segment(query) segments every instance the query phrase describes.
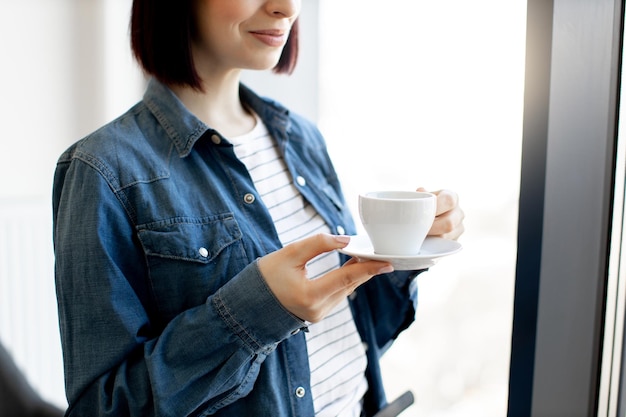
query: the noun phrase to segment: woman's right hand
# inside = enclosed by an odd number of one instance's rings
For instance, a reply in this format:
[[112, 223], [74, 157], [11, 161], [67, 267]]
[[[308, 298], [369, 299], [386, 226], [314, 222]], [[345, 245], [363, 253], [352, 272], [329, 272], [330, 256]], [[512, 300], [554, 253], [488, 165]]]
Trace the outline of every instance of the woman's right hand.
[[349, 242], [350, 237], [324, 234], [319, 234], [296, 242], [292, 243], [277, 251], [260, 258], [258, 264], [260, 271], [273, 293], [286, 309], [299, 318], [313, 323], [322, 320], [339, 302], [350, 294], [359, 286], [367, 281], [375, 275], [392, 272], [393, 268], [390, 263], [375, 261], [359, 261], [352, 259], [341, 267], [313, 280], [307, 278], [306, 264], [317, 255], [345, 247]]

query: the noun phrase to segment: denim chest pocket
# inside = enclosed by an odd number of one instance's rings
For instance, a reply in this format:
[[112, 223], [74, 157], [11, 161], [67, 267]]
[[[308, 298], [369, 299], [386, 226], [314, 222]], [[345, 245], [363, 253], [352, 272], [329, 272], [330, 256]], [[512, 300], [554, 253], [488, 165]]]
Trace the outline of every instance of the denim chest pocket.
[[248, 263], [242, 242], [242, 233], [236, 220], [230, 212], [201, 218], [179, 217], [137, 226], [138, 236], [144, 251], [148, 269], [150, 285], [160, 319], [166, 323], [181, 312], [205, 302], [207, 297], [215, 292]]

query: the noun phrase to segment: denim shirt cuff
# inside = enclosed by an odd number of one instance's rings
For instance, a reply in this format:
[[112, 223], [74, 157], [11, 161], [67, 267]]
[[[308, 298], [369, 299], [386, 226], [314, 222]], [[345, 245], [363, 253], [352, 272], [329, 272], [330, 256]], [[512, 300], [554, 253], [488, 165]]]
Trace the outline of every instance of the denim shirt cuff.
[[306, 329], [306, 323], [295, 316], [284, 308], [267, 285], [255, 261], [249, 265], [219, 290], [214, 299], [214, 305], [219, 315], [233, 332], [242, 339], [242, 341], [255, 351], [259, 351], [267, 349], [271, 350], [275, 348], [276, 344], [296, 333], [301, 329]]

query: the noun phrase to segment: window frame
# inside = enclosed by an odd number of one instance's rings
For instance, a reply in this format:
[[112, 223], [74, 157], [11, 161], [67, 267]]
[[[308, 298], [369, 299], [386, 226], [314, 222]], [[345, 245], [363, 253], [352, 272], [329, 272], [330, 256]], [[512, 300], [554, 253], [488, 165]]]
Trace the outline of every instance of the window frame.
[[509, 390], [508, 416], [597, 415], [608, 280], [608, 271], [614, 194], [619, 93], [623, 26], [623, 2], [616, 0], [528, 0], [526, 79], [518, 231], [518, 242]]

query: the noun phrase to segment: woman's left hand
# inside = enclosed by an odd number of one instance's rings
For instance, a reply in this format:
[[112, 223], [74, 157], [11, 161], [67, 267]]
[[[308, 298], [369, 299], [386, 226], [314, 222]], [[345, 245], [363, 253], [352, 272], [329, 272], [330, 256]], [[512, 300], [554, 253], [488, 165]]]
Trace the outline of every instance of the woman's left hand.
[[[458, 194], [450, 190], [443, 189], [438, 191], [430, 191], [437, 196], [437, 203], [436, 216], [428, 235], [433, 236], [456, 240], [460, 237], [464, 230], [463, 219], [464, 221], [464, 213], [459, 204]], [[423, 188], [418, 188], [418, 191], [427, 191]]]

